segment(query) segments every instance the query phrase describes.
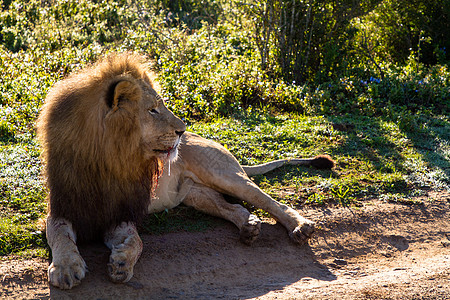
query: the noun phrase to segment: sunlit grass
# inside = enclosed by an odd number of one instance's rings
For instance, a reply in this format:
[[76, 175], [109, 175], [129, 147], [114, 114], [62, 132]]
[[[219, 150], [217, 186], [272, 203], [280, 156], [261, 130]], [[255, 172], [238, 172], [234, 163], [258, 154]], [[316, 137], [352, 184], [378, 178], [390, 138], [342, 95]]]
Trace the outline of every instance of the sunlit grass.
[[[254, 164], [282, 158], [309, 157], [325, 153], [330, 154], [337, 162], [337, 167], [332, 171], [320, 171], [308, 168], [284, 167], [268, 174], [255, 176], [254, 180], [267, 192], [279, 201], [289, 203], [294, 206], [306, 204], [342, 204], [346, 205], [357, 204], [365, 199], [377, 198], [399, 202], [397, 198], [407, 199], [423, 193], [421, 191], [433, 188], [449, 189], [448, 159], [445, 158], [446, 142], [432, 143], [436, 152], [441, 154], [431, 154], [435, 151], [424, 152], [421, 145], [416, 145], [416, 138], [410, 138], [415, 132], [405, 132], [394, 121], [353, 116], [336, 118], [308, 117], [292, 114], [273, 116], [250, 115], [246, 117], [217, 119], [215, 122], [194, 124], [190, 129], [226, 145], [234, 154], [242, 164]], [[351, 124], [349, 131], [337, 131], [332, 125], [337, 123]], [[431, 160], [432, 155], [439, 155], [441, 160]], [[450, 124], [447, 122], [440, 124], [450, 130]], [[425, 139], [426, 148], [431, 142]]]
[[[286, 166], [264, 175], [258, 175], [253, 178], [260, 187], [278, 201], [297, 207], [308, 205], [336, 205], [353, 206], [363, 205], [366, 200], [376, 198], [386, 201], [413, 204], [421, 204], [413, 197], [423, 195], [428, 189], [449, 189], [449, 151], [448, 134], [450, 123], [445, 120], [437, 128], [429, 126], [429, 131], [411, 132], [402, 130], [395, 122], [388, 120], [373, 120], [369, 118], [348, 115], [344, 117], [305, 116], [292, 113], [275, 115], [253, 112], [226, 118], [219, 118], [207, 123], [198, 122], [190, 125], [189, 130], [225, 145], [236, 156], [240, 163], [252, 165], [276, 159], [313, 156], [325, 153], [331, 155], [338, 164], [332, 171], [301, 167]], [[26, 252], [30, 249], [41, 249], [44, 245], [39, 219], [45, 217], [45, 191], [40, 173], [39, 149], [34, 138], [21, 137], [18, 142], [1, 146], [0, 163], [0, 211], [2, 218], [0, 225], [2, 254]], [[161, 233], [176, 230], [203, 230], [214, 224], [214, 220], [185, 209], [165, 212], [151, 217], [141, 229], [145, 232]], [[334, 124], [347, 123], [350, 129], [346, 131], [336, 130]], [[424, 139], [424, 143], [420, 143], [419, 137]]]

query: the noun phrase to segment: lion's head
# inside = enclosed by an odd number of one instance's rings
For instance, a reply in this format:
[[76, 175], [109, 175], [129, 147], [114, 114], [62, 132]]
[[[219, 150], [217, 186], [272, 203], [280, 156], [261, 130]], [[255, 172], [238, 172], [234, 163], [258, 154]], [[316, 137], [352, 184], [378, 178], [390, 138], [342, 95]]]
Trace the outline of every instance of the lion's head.
[[94, 65], [57, 83], [49, 92], [38, 120], [37, 129], [43, 152], [43, 158], [49, 191], [49, 214], [55, 217], [62, 217], [72, 222], [80, 239], [85, 240], [99, 236], [109, 227], [124, 221], [136, 221], [145, 213], [155, 178], [159, 173], [164, 159], [175, 159], [180, 138], [185, 129], [185, 124], [168, 109], [157, 92], [150, 73], [145, 66], [141, 57], [129, 53], [109, 55]]

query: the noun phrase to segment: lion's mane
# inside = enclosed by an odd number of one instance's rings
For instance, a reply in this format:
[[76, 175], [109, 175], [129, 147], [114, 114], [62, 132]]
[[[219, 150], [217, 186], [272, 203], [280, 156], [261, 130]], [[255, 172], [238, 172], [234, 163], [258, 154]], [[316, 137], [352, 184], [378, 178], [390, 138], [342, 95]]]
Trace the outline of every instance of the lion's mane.
[[[63, 217], [72, 223], [79, 242], [100, 238], [107, 229], [124, 221], [139, 222], [146, 212], [153, 186], [161, 168], [161, 162], [156, 159], [145, 159], [143, 155], [139, 119], [139, 101], [127, 101], [125, 109], [115, 111], [112, 107], [115, 87], [120, 80], [142, 80], [153, 87], [152, 78], [139, 56], [126, 53], [110, 55], [94, 65], [57, 83], [49, 92], [37, 122], [37, 131], [42, 149], [42, 158], [45, 165], [44, 174], [47, 180], [49, 215], [53, 217]], [[142, 96], [137, 89], [132, 97], [138, 98]]]

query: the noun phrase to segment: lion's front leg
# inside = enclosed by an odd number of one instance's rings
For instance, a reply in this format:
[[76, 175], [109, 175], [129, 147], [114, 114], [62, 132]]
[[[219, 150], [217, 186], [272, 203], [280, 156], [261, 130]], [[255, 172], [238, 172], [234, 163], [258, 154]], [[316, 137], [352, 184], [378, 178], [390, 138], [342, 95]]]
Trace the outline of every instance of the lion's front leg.
[[142, 252], [143, 246], [142, 242], [139, 236], [135, 225], [130, 222], [122, 222], [120, 225], [113, 228], [105, 235], [105, 244], [111, 249], [111, 253], [108, 265], [108, 272], [110, 277], [113, 282], [120, 283], [128, 282], [132, 278], [135, 265]]
[[62, 218], [53, 218], [49, 216], [47, 219], [46, 230], [47, 240], [52, 252], [52, 262], [48, 269], [48, 279], [51, 284], [62, 289], [70, 289], [79, 284], [84, 277], [87, 271], [87, 267], [85, 262], [81, 256], [76, 245], [76, 235], [70, 222]]

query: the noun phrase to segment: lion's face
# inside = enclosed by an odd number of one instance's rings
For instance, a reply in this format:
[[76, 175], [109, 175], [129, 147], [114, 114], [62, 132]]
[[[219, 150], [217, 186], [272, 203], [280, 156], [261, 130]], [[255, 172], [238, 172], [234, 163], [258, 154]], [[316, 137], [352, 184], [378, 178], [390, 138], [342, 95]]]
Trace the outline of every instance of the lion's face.
[[114, 96], [112, 106], [112, 112], [122, 109], [138, 117], [137, 127], [139, 128], [140, 141], [140, 145], [144, 158], [148, 159], [154, 157], [156, 157], [164, 161], [176, 159], [181, 136], [184, 132], [186, 128], [185, 124], [166, 107], [163, 100], [145, 79], [135, 79], [127, 78], [115, 84], [114, 91]]
[[143, 92], [143, 98], [141, 104], [141, 114], [140, 118], [143, 142], [145, 145], [146, 150], [150, 156], [156, 156], [161, 159], [166, 160], [175, 160], [178, 154], [178, 146], [182, 135], [186, 129], [186, 125], [166, 107], [162, 98], [152, 88], [144, 87]]

